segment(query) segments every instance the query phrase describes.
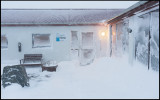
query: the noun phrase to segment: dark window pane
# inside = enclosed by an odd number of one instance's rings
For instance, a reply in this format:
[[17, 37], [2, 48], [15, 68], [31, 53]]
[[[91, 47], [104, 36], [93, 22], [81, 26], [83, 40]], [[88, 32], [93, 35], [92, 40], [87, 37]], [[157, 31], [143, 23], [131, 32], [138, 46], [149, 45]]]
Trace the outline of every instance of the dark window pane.
[[2, 35], [1, 38], [1, 48], [8, 48], [8, 41], [6, 36], [4, 35]]
[[32, 43], [33, 47], [50, 47], [51, 46], [50, 43], [50, 34], [33, 34], [33, 45]]

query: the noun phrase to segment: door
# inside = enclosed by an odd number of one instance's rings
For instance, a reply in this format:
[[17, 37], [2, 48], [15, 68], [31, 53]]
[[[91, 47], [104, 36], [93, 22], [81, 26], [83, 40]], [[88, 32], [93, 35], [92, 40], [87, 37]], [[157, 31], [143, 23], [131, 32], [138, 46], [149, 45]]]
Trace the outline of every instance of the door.
[[79, 54], [79, 43], [78, 32], [76, 31], [71, 31], [71, 56], [72, 60], [78, 60]]
[[95, 56], [94, 43], [94, 36], [93, 32], [82, 32], [81, 35], [81, 39], [80, 54], [80, 65], [87, 65], [93, 62]]

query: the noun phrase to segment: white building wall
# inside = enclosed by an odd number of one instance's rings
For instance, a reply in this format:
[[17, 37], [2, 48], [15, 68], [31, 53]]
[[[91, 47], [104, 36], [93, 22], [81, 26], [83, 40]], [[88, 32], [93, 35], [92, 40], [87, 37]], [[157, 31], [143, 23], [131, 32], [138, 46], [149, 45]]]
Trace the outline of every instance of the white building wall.
[[[127, 51], [128, 60], [130, 64], [134, 64], [134, 60], [138, 60], [147, 66], [150, 65], [149, 67], [153, 67], [154, 70], [159, 70], [159, 66], [158, 68], [159, 62], [159, 57], [157, 56], [159, 52], [159, 18], [159, 7], [157, 7], [141, 12], [134, 13], [136, 14], [134, 15], [129, 17], [123, 18], [124, 19], [108, 25], [112, 25], [111, 31], [112, 35], [109, 40], [113, 42], [109, 45], [111, 45], [112, 55], [113, 58], [114, 56], [118, 57], [116, 54], [121, 52], [118, 51], [119, 47], [117, 39], [117, 34], [120, 34], [116, 32], [117, 27], [116, 24], [122, 21], [123, 21], [123, 28], [122, 26], [123, 36], [127, 35], [126, 36], [127, 44], [129, 44], [126, 51]], [[151, 35], [150, 44], [150, 48], [149, 45], [149, 34]], [[129, 33], [128, 29], [131, 29], [132, 31], [133, 32]], [[150, 52], [152, 54], [149, 54], [149, 50], [149, 47], [151, 51]], [[139, 45], [138, 47], [136, 46]]]
[[132, 31], [132, 32], [127, 34], [129, 34], [129, 63], [132, 64], [133, 64], [133, 63], [135, 59], [135, 34], [136, 30], [137, 30], [135, 26], [135, 22], [136, 20], [134, 16], [133, 16], [129, 18], [129, 27]]
[[[92, 32], [96, 35], [95, 36], [96, 57], [106, 56], [110, 56], [108, 55], [107, 54], [108, 48], [108, 44], [106, 40], [108, 39], [108, 33], [106, 33], [106, 36], [102, 38], [98, 35], [102, 32], [107, 30], [108, 29], [104, 26], [22, 26], [24, 27], [16, 26], [14, 27], [12, 26], [8, 27], [1, 27], [1, 34], [5, 34], [7, 36], [8, 40], [8, 48], [4, 49], [1, 49], [1, 60], [18, 60], [23, 59], [25, 53], [26, 54], [30, 54], [34, 53], [39, 54], [39, 53], [43, 54], [44, 61], [45, 60], [54, 60], [58, 61], [71, 60], [71, 31], [78, 31], [78, 34], [81, 34], [81, 32]], [[32, 48], [32, 34], [51, 34], [50, 40], [51, 42], [51, 47], [37, 48]], [[61, 33], [65, 35], [66, 37], [67, 38], [63, 41], [57, 42], [56, 39], [56, 33]], [[21, 42], [22, 46], [22, 51], [20, 52], [18, 52], [18, 42]], [[101, 39], [101, 43], [102, 49], [100, 53], [100, 38]]]

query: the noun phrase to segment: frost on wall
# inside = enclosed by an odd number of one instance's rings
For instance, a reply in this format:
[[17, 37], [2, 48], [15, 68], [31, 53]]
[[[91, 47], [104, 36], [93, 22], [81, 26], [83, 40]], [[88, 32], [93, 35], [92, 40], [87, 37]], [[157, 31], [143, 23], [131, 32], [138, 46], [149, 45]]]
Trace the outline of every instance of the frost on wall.
[[124, 53], [129, 51], [128, 50], [129, 40], [128, 42], [129, 36], [127, 31], [128, 27], [128, 21], [123, 21], [119, 22], [115, 24], [113, 24], [112, 29], [112, 45], [111, 43], [112, 47], [112, 55], [116, 56], [120, 56]]
[[151, 41], [151, 48], [150, 46], [151, 50], [151, 65], [152, 69], [157, 70], [159, 70], [159, 12], [158, 11], [156, 12], [152, 12], [151, 15], [151, 23], [150, 21], [151, 27], [151, 38], [150, 43]]
[[[153, 12], [149, 13], [142, 15], [137, 18], [136, 25], [137, 30], [136, 35], [136, 40], [135, 44], [136, 52], [136, 56], [137, 60], [138, 60], [144, 64], [146, 65], [150, 64], [148, 65], [154, 70], [159, 70], [159, 12]], [[149, 42], [149, 35], [150, 37], [150, 45]]]
[[5, 35], [1, 35], [1, 48], [3, 49], [4, 48], [8, 48], [8, 40], [6, 36]]
[[146, 45], [138, 43], [136, 55], [138, 60], [146, 65], [148, 64], [148, 49]]
[[50, 43], [50, 34], [33, 34], [32, 37], [33, 35], [32, 40], [33, 38], [32, 43], [33, 43], [32, 46], [35, 47], [47, 47], [51, 46]]
[[123, 23], [124, 22], [120, 22], [116, 24], [116, 43], [117, 47], [116, 52], [117, 54], [116, 55], [118, 56], [122, 55], [122, 37], [123, 29], [122, 31]]
[[122, 30], [123, 34], [122, 32], [122, 49], [123, 53], [128, 53], [128, 51], [129, 47], [128, 49], [129, 43], [129, 35], [127, 30], [129, 26], [129, 21], [128, 20], [124, 20]]
[[137, 32], [135, 33], [136, 37], [135, 46], [136, 50], [135, 53], [136, 51], [136, 56], [137, 60], [138, 60], [143, 63], [143, 64], [148, 65], [149, 58], [148, 57], [148, 51], [149, 35], [149, 30], [150, 18], [149, 14], [145, 14], [140, 16], [136, 19], [137, 23], [136, 24], [137, 28]]

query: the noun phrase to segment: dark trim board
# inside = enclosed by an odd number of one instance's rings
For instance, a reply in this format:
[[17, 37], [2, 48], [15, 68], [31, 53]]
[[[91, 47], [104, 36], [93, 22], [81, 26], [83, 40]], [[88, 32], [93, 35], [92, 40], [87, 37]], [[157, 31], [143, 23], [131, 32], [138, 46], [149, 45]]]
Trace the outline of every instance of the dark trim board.
[[66, 24], [1, 24], [1, 27], [6, 26], [15, 26], [13, 27], [18, 26], [104, 26], [104, 24], [102, 23], [98, 23], [96, 24], [70, 24], [72, 25]]
[[145, 11], [153, 8], [159, 6], [159, 4], [155, 5], [157, 3], [159, 3], [159, 1], [150, 1], [146, 3], [135, 8], [130, 10], [125, 13], [122, 14], [106, 22], [106, 23], [111, 24], [115, 23], [121, 20], [123, 20], [124, 17], [129, 17], [135, 15], [134, 13], [136, 13], [138, 11], [144, 12]]
[[26, 8], [28, 9], [23, 8], [19, 9], [15, 8], [3, 8], [0, 10], [125, 10], [122, 8], [117, 9], [115, 8], [116, 9], [112, 8], [111, 9], [103, 8], [98, 9], [96, 8], [77, 8], [79, 9], [71, 8], [65, 8], [67, 9], [63, 8], [59, 8], [49, 9], [48, 8], [44, 9], [42, 8], [43, 9], [40, 8], [36, 8], [38, 9], [34, 8], [33, 9], [31, 8]]

